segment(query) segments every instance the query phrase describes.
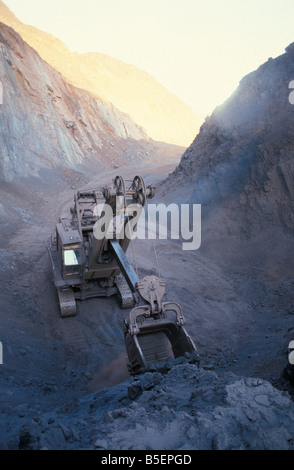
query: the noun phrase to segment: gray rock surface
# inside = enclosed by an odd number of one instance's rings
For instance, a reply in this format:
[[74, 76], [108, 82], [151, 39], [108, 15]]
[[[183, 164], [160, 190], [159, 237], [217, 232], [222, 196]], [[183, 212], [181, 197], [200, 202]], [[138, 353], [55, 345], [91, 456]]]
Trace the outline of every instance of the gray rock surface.
[[[19, 444], [22, 449], [38, 449], [44, 447], [51, 449], [61, 449], [154, 450], [274, 450], [294, 450], [294, 404], [287, 393], [279, 391], [268, 382], [259, 378], [239, 377], [230, 372], [221, 374], [205, 370], [194, 365], [186, 363], [172, 366], [168, 373], [148, 372], [135, 380], [129, 380], [108, 390], [103, 389], [99, 392], [84, 397], [72, 409], [70, 415], [57, 410], [44, 418], [33, 419], [21, 426]], [[130, 399], [129, 389], [136, 386], [141, 388], [142, 394]], [[52, 425], [47, 424], [51, 419]]]

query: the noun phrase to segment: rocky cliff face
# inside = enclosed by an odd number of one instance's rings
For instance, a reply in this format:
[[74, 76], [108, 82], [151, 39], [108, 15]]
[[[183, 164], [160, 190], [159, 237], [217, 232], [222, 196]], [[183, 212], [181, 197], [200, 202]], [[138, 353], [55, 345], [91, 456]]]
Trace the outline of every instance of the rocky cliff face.
[[294, 44], [286, 48], [286, 53], [275, 59], [270, 59], [256, 70], [242, 79], [237, 90], [233, 94], [222, 106], [217, 107], [211, 116], [206, 120], [191, 146], [186, 150], [176, 171], [168, 180], [169, 184], [186, 185], [189, 200], [204, 204], [206, 214], [209, 208], [216, 208], [220, 211], [226, 210], [225, 216], [234, 222], [234, 228], [248, 235], [261, 229], [266, 222], [275, 223], [293, 231], [294, 225], [294, 106], [289, 103], [289, 83], [294, 77]]
[[53, 36], [38, 29], [24, 24], [17, 19], [0, 0], [0, 21], [10, 26], [21, 35], [23, 39], [37, 51], [43, 59], [57, 70], [73, 85], [89, 91], [104, 100], [112, 103], [123, 112], [129, 114], [136, 123], [143, 127], [151, 138], [158, 141], [162, 141], [187, 147], [192, 141], [200, 126], [201, 121], [189, 107], [174, 95], [168, 91], [147, 73], [113, 58], [99, 53], [83, 54], [73, 53], [59, 40]]
[[0, 106], [0, 130], [1, 178], [7, 181], [12, 180], [14, 176], [38, 175], [39, 169], [60, 166], [72, 168], [90, 161], [111, 165], [121, 162], [121, 156], [128, 145], [126, 139], [149, 139], [144, 130], [140, 127], [128, 116], [119, 111], [115, 106], [67, 83], [63, 77], [40, 57], [37, 52], [24, 42], [12, 28], [0, 23], [0, 76], [3, 92], [3, 102]]

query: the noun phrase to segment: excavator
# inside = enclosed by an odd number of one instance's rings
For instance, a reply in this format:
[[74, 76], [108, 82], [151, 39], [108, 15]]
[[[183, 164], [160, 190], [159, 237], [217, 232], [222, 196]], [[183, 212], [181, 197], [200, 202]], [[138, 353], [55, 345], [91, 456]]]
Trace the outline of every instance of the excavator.
[[[130, 374], [134, 376], [150, 369], [150, 365], [164, 362], [170, 357], [175, 358], [192, 355], [199, 357], [195, 344], [184, 328], [185, 321], [181, 307], [175, 301], [162, 302], [165, 292], [165, 280], [152, 274], [140, 279], [127, 257], [126, 252], [131, 241], [132, 235], [136, 229], [139, 214], [150, 199], [154, 197], [156, 188], [152, 185], [146, 186], [142, 176], [135, 176], [133, 180], [125, 180], [120, 176], [115, 176], [112, 186], [105, 186], [99, 189], [79, 191], [74, 195], [74, 204], [69, 215], [61, 216], [56, 226], [56, 233], [47, 247], [52, 264], [54, 283], [57, 290], [61, 317], [70, 317], [77, 314], [76, 300], [82, 300], [95, 297], [117, 295], [122, 309], [131, 309], [129, 316], [123, 323], [125, 344], [127, 355], [127, 364]], [[97, 226], [100, 230], [101, 236], [97, 236]], [[110, 211], [112, 217], [104, 217]]]

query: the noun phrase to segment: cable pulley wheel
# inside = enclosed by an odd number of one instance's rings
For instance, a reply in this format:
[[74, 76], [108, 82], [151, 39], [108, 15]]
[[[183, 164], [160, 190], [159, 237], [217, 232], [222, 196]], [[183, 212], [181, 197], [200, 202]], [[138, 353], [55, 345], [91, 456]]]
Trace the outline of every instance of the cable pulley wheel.
[[125, 195], [125, 186], [124, 179], [120, 176], [116, 176], [114, 180], [114, 187], [117, 191], [117, 195]]
[[144, 181], [142, 177], [140, 176], [135, 176], [134, 181], [133, 179], [132, 188], [130, 188], [136, 192], [137, 193], [133, 196], [136, 202], [141, 205], [144, 206], [146, 201], [146, 189]]

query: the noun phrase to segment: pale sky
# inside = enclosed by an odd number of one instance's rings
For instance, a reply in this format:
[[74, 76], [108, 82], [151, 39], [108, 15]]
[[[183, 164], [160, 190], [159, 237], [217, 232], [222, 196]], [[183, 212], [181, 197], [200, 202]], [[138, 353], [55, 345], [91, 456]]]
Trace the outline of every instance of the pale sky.
[[294, 0], [3, 0], [22, 22], [33, 25], [58, 37], [73, 51], [82, 52], [94, 51], [106, 54], [133, 65], [149, 73], [170, 91], [187, 103], [198, 115], [205, 116], [211, 114], [214, 108], [230, 96], [243, 76], [255, 69], [270, 57], [276, 57], [284, 52], [285, 47], [294, 41]]

